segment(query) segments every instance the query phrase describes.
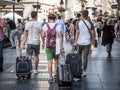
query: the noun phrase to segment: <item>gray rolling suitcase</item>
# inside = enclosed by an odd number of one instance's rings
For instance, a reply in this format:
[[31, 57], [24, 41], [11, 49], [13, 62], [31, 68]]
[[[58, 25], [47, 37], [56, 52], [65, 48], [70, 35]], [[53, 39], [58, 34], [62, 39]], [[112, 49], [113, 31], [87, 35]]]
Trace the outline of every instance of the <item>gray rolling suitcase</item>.
[[[71, 86], [72, 82], [72, 78], [71, 74], [70, 65], [62, 63], [61, 62], [59, 66], [58, 64], [58, 85], [63, 87], [70, 86]], [[64, 59], [64, 58], [63, 57], [63, 59]], [[65, 61], [64, 60], [64, 62], [65, 62]]]

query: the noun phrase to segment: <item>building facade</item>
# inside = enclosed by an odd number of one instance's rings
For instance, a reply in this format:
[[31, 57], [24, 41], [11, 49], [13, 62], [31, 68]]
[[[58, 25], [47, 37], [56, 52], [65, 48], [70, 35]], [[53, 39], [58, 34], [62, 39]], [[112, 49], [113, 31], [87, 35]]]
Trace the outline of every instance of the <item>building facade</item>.
[[[30, 16], [31, 11], [36, 10], [38, 13], [38, 17], [39, 15], [38, 19], [41, 20], [45, 18], [47, 18], [47, 16], [49, 13], [53, 13], [57, 14], [61, 13], [58, 10], [58, 9], [60, 6], [61, 8], [60, 3], [61, 0], [20, 0], [19, 4], [20, 3], [24, 5], [24, 8], [22, 5], [21, 9], [16, 9], [15, 8], [16, 13], [17, 11], [22, 12], [23, 12], [22, 14], [23, 18], [31, 17]], [[111, 13], [113, 13], [113, 9], [111, 9], [111, 4], [116, 0], [88, 0], [86, 1], [89, 2], [84, 5], [84, 9], [88, 9], [90, 17], [93, 19], [94, 19], [95, 13], [99, 14], [101, 10], [102, 15], [103, 14], [106, 12], [108, 12], [110, 16]], [[61, 14], [64, 14], [64, 19], [69, 19], [67, 18], [75, 17], [76, 13], [80, 13], [80, 12], [83, 8], [80, 6], [82, 6], [80, 2], [77, 2], [81, 0], [63, 0], [63, 2], [64, 2], [62, 7], [65, 8], [65, 12]], [[36, 9], [38, 8], [34, 7], [34, 5], [40, 5], [40, 8]], [[17, 6], [15, 7], [17, 8]], [[2, 8], [1, 10], [3, 10]], [[17, 3], [17, 0], [16, 1]], [[12, 12], [12, 9], [11, 10]]]
[[[57, 0], [22, 0], [22, 2], [21, 2], [25, 7], [24, 12], [24, 16], [23, 14], [24, 18], [30, 17], [31, 10], [32, 11], [34, 10], [38, 12], [38, 20], [41, 20], [45, 18], [46, 19], [49, 13], [55, 13], [57, 9], [57, 8], [59, 5], [59, 1]], [[35, 5], [40, 5], [40, 8], [38, 9], [35, 7], [33, 6]]]

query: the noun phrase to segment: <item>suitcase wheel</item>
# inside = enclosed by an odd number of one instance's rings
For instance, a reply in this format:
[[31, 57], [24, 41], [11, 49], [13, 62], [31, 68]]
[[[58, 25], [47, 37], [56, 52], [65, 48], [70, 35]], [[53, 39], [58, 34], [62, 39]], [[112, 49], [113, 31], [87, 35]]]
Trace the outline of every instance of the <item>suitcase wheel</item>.
[[19, 76], [17, 76], [17, 78], [19, 81], [21, 77]]
[[20, 80], [21, 79], [25, 79], [25, 76], [17, 76], [17, 79]]
[[28, 75], [27, 78], [28, 80], [31, 79], [31, 75]]

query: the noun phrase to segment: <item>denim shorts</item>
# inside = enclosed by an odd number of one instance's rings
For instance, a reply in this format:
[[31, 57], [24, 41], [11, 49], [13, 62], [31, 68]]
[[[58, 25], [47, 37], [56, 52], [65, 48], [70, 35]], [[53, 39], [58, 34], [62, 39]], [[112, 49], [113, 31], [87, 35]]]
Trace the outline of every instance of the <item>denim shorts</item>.
[[34, 55], [39, 55], [40, 49], [40, 45], [37, 45], [27, 44], [27, 54], [31, 56], [33, 55], [34, 52]]

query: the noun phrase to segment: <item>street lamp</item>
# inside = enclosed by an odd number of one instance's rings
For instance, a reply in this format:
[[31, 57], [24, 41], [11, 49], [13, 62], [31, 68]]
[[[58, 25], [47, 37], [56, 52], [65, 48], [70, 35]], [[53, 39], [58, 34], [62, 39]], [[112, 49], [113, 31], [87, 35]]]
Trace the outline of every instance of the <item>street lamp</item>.
[[36, 9], [38, 13], [38, 8], [39, 10], [41, 6], [38, 1], [38, 0], [37, 1], [37, 3], [32, 5], [34, 6], [32, 7], [36, 8]]
[[60, 3], [61, 7], [64, 3], [63, 0], [61, 0]]
[[58, 9], [62, 16], [62, 12], [66, 11], [65, 10], [63, 7], [64, 2], [62, 1], [64, 0], [60, 0], [60, 7], [58, 7]]

